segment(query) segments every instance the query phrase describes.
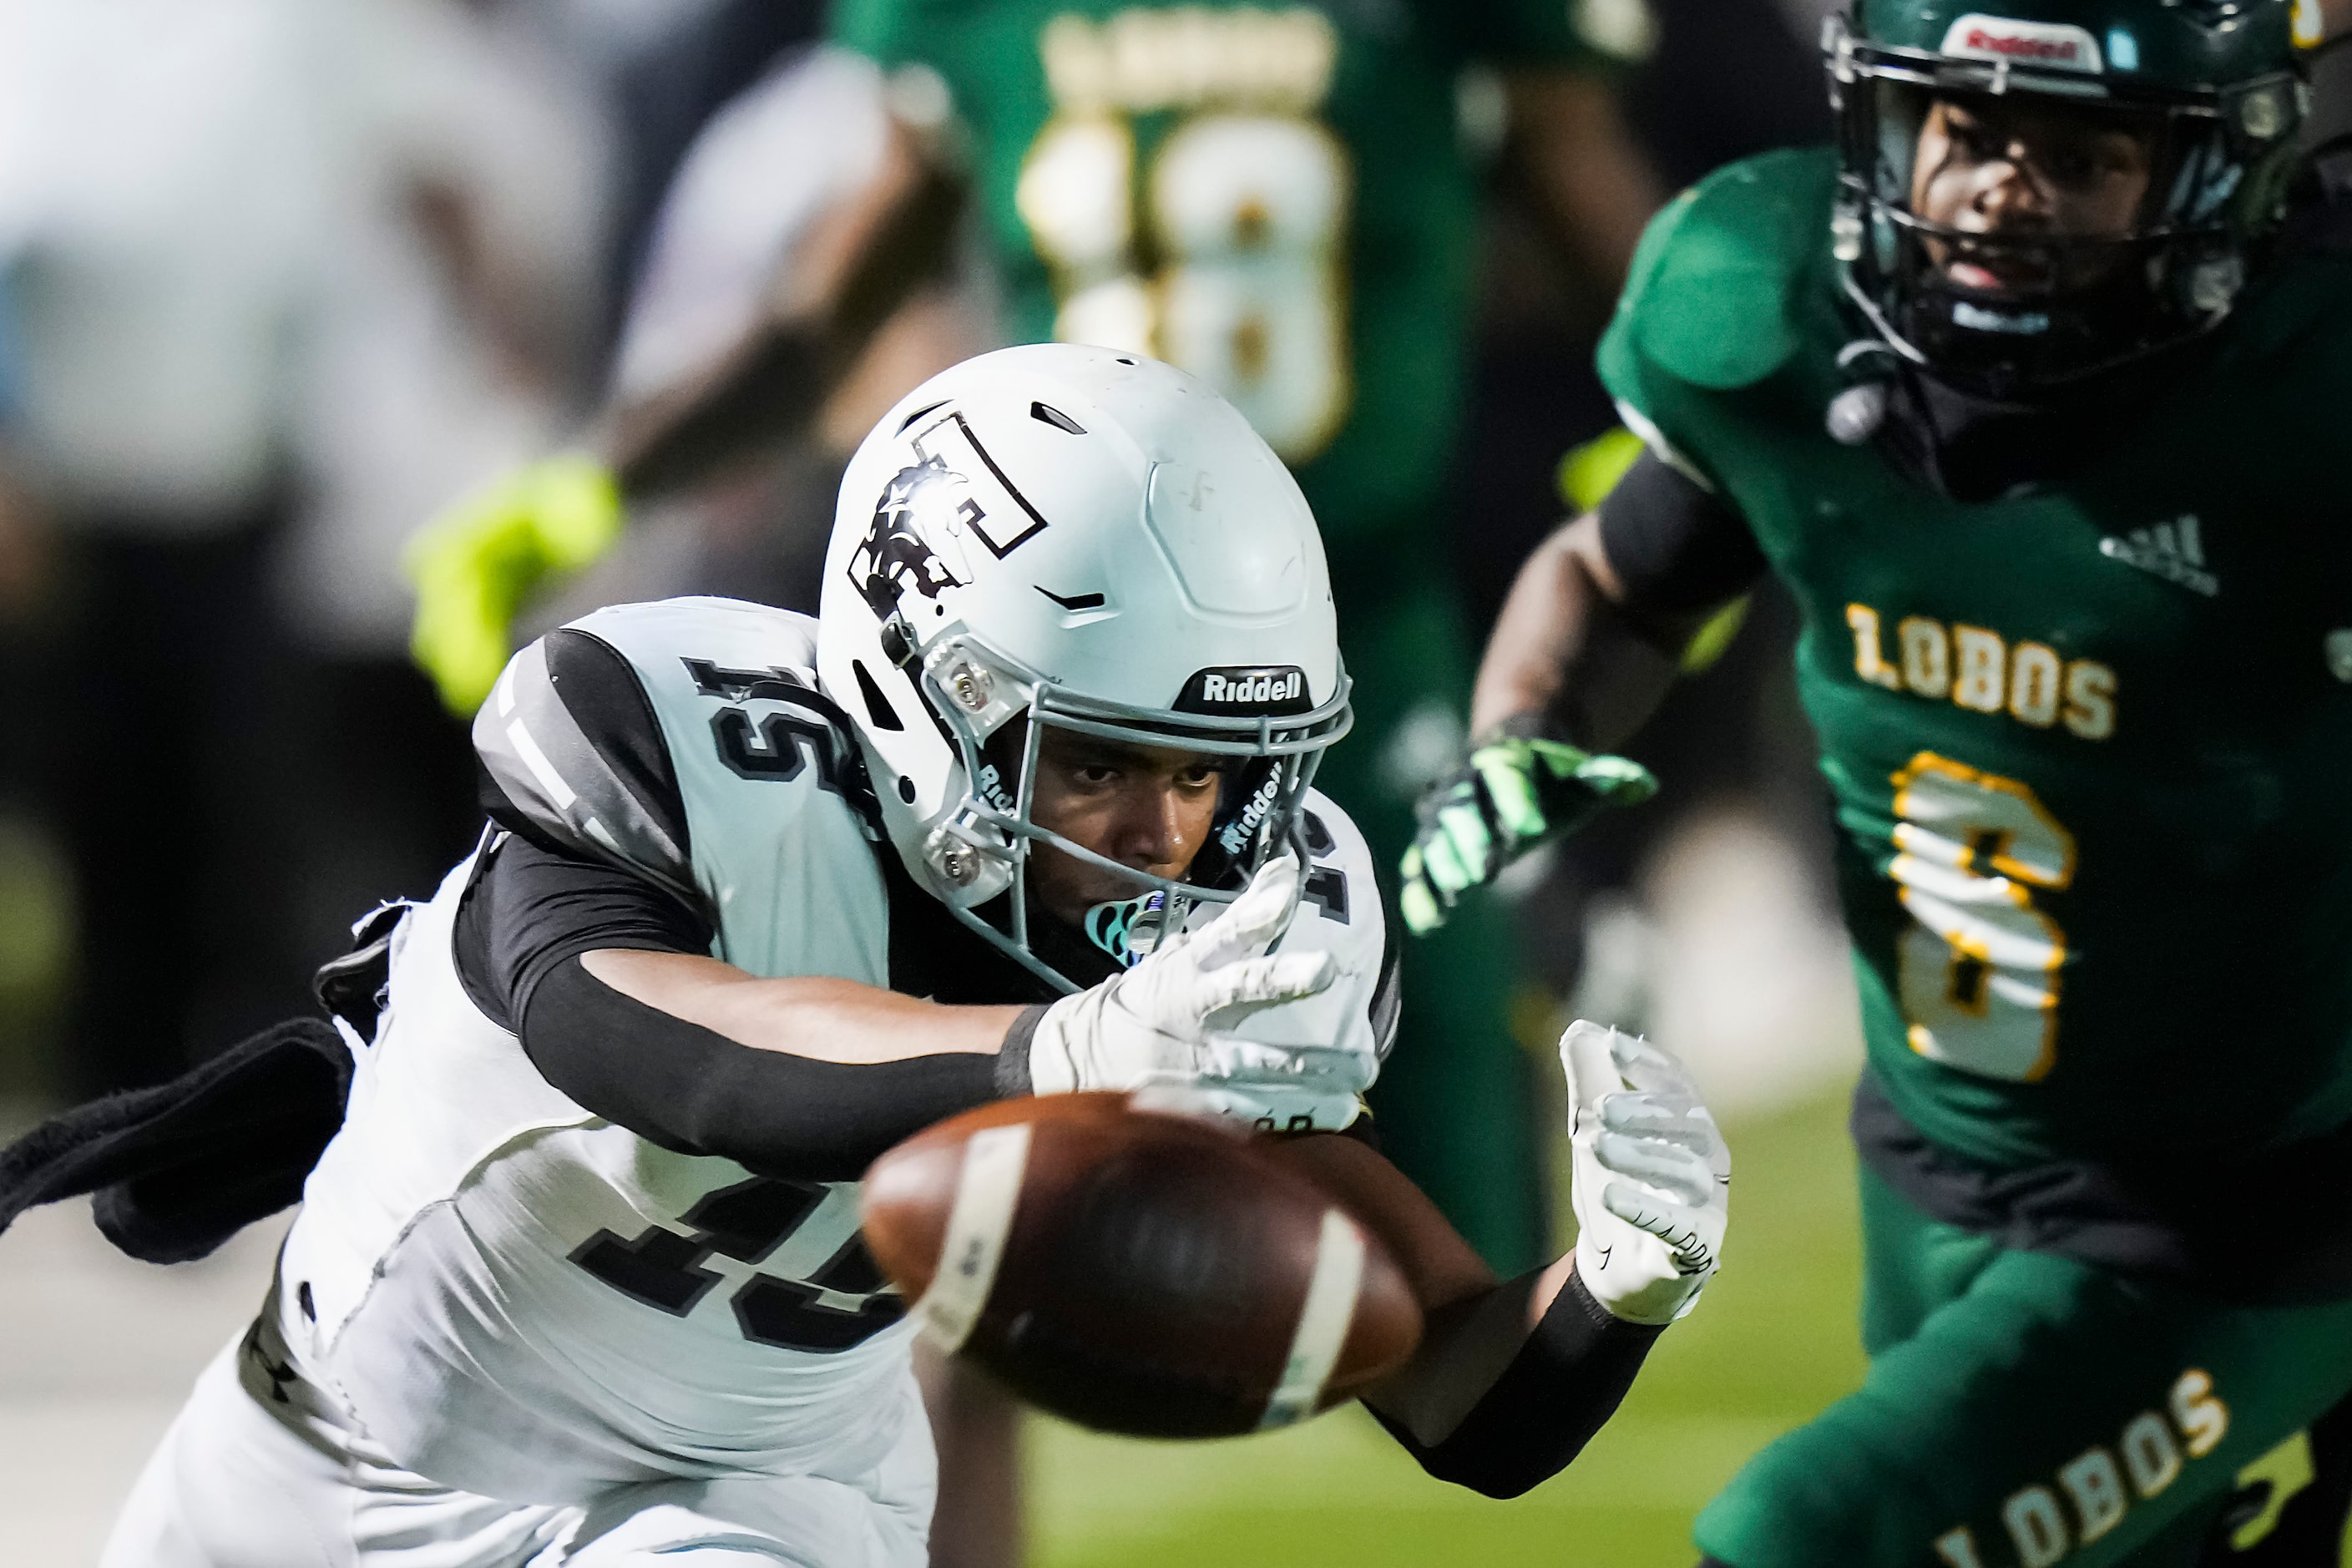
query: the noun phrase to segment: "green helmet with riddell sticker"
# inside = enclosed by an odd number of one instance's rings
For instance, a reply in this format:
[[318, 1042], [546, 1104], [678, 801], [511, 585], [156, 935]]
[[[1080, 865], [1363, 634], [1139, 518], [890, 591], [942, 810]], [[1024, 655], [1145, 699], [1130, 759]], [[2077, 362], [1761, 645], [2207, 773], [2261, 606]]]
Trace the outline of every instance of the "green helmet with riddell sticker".
[[2283, 217], [2308, 98], [2303, 53], [2319, 42], [2318, 0], [1851, 0], [1851, 10], [1824, 23], [1823, 47], [1842, 143], [1842, 180], [1832, 240], [1852, 300], [1893, 351], [1951, 383], [2000, 396], [2027, 395], [2118, 367], [2203, 333], [2228, 316]]

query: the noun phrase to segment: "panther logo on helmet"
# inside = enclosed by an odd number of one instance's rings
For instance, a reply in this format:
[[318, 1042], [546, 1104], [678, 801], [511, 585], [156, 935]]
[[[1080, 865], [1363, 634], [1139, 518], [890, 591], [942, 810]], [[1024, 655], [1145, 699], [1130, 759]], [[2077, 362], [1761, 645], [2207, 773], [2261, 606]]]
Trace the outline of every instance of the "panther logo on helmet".
[[868, 529], [849, 563], [849, 576], [878, 619], [888, 619], [909, 589], [933, 600], [947, 589], [968, 585], [971, 579], [963, 561], [950, 563], [941, 547], [957, 553], [956, 538], [982, 514], [963, 476], [934, 458], [895, 473], [877, 500]]

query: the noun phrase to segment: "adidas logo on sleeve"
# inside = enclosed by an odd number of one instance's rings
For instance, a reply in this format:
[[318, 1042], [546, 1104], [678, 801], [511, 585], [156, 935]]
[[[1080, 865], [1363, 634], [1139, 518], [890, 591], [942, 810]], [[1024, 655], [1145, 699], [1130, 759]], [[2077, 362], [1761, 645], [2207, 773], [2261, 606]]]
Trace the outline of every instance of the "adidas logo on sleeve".
[[2201, 546], [2200, 520], [2193, 514], [2185, 514], [2176, 520], [2137, 530], [2126, 536], [2107, 536], [2099, 543], [2102, 554], [2154, 574], [2210, 598], [2219, 593], [2218, 578], [2207, 568]]

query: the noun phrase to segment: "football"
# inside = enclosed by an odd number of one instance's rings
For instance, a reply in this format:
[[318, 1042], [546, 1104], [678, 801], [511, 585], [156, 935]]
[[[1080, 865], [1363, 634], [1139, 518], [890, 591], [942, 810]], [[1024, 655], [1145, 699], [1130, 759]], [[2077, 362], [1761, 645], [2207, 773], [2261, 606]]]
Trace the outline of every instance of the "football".
[[1097, 1430], [1157, 1437], [1223, 1436], [1289, 1424], [1353, 1397], [1401, 1364], [1419, 1342], [1422, 1316], [1389, 1250], [1308, 1178], [1232, 1123], [1136, 1107], [1127, 1095], [1091, 1093], [1025, 1098], [981, 1108], [931, 1127], [884, 1154], [865, 1176], [862, 1221], [868, 1247], [940, 1345], [974, 1360], [1038, 1407]]

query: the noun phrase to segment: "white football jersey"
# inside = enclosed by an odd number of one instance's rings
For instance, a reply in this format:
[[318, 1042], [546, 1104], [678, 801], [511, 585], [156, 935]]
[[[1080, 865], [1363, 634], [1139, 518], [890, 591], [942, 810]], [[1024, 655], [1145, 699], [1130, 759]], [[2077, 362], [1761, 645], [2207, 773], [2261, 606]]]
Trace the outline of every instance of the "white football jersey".
[[[401, 1465], [453, 1488], [520, 1501], [579, 1502], [617, 1483], [750, 1472], [855, 1478], [869, 1472], [899, 1437], [910, 1406], [898, 1395], [913, 1325], [857, 1242], [856, 1184], [761, 1178], [730, 1159], [676, 1153], [592, 1114], [545, 1081], [511, 1034], [469, 998], [453, 954], [454, 918], [474, 868], [470, 857], [403, 923], [394, 944], [387, 1008], [359, 1059], [345, 1123], [312, 1174], [281, 1262], [280, 1322], [300, 1369], [336, 1394]], [[814, 619], [730, 600], [686, 599], [600, 610], [551, 637], [591, 639], [634, 674], [642, 705], [569, 704], [542, 638], [511, 662], [476, 725], [476, 742], [493, 781], [540, 835], [647, 878], [689, 900], [714, 925], [713, 955], [759, 976], [827, 976], [890, 984], [891, 890], [853, 738], [814, 681]], [[1344, 979], [1326, 995], [1261, 1015], [1246, 1032], [1282, 1044], [1385, 1038], [1394, 997], [1381, 991], [1385, 934], [1368, 849], [1343, 813], [1313, 796], [1315, 872], [1285, 946], [1337, 952]]]

